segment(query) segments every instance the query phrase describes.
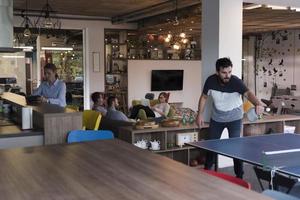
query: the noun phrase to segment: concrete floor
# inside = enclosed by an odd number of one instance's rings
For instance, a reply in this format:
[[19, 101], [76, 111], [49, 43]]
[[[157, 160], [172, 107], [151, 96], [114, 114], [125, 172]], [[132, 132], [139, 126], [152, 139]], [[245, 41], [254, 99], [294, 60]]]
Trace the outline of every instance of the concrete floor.
[[[243, 179], [250, 183], [252, 186], [252, 190], [256, 191], [260, 193], [262, 192], [262, 190], [257, 179], [252, 165], [244, 163], [244, 175]], [[292, 189], [289, 194], [296, 197], [300, 198], [300, 182], [298, 182]], [[234, 175], [234, 172], [233, 167], [226, 167], [224, 168], [220, 168], [219, 171], [233, 175]], [[262, 182], [265, 189], [268, 189], [268, 182], [264, 181]], [[284, 192], [287, 190], [284, 188], [280, 188], [280, 191]]]

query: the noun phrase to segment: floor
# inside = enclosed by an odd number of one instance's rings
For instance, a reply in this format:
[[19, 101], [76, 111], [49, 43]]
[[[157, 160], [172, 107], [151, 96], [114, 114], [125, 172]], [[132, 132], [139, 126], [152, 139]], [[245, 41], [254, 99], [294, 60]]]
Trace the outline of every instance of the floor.
[[[252, 187], [252, 190], [259, 192], [262, 192], [262, 190], [257, 179], [252, 165], [248, 164], [244, 164], [244, 177], [243, 179], [250, 183]], [[300, 183], [299, 181], [292, 189], [289, 194], [297, 197], [300, 198]], [[219, 171], [234, 175], [233, 167], [226, 167], [224, 168], [220, 168]], [[265, 189], [268, 189], [268, 183], [264, 181], [263, 180], [263, 185]], [[286, 191], [286, 189], [284, 188], [280, 188], [281, 191]]]

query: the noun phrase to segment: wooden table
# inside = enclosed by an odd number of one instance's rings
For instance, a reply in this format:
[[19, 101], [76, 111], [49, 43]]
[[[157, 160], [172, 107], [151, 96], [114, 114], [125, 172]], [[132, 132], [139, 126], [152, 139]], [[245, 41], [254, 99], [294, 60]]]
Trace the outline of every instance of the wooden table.
[[0, 177], [1, 199], [6, 199], [13, 200], [18, 199], [27, 200], [41, 199], [45, 200], [52, 199], [69, 200], [84, 199], [93, 200], [97, 199], [110, 200], [144, 199], [148, 200], [183, 200], [220, 199], [224, 200], [241, 199], [248, 199], [263, 200], [269, 198], [260, 194], [203, 173], [194, 168], [191, 168], [167, 158], [137, 148], [132, 145], [116, 139], [112, 140], [85, 143], [52, 145], [48, 146], [29, 148], [6, 150], [0, 150], [0, 157], [1, 162], [0, 173]]

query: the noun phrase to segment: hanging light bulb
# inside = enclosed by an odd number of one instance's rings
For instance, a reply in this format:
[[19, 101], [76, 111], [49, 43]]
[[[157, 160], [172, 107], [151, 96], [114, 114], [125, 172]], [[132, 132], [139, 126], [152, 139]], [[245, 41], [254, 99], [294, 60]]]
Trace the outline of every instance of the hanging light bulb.
[[23, 33], [24, 37], [29, 37], [31, 36], [31, 32], [29, 28], [30, 19], [28, 17], [28, 4], [27, 0], [26, 1], [26, 6], [25, 15], [21, 17], [25, 18], [24, 19], [25, 24], [25, 28]]
[[50, 17], [46, 17], [44, 21], [44, 27], [47, 28], [51, 28], [53, 26], [53, 22], [51, 21]]
[[178, 4], [177, 0], [175, 2], [175, 18], [173, 24], [174, 26], [178, 26], [179, 24], [178, 15], [177, 14], [178, 8]]
[[166, 37], [165, 40], [165, 42], [168, 42], [166, 43], [170, 42], [170, 38], [168, 37]]
[[31, 32], [29, 28], [28, 24], [26, 24], [25, 29], [23, 33], [24, 37], [30, 37], [31, 36]]
[[182, 38], [185, 38], [186, 36], [187, 35], [183, 32], [181, 32], [179, 36]]
[[180, 49], [180, 45], [177, 43], [176, 42], [173, 46], [174, 51], [175, 50], [179, 50]]
[[167, 36], [167, 38], [171, 39], [172, 38], [172, 34], [169, 33]]
[[186, 44], [188, 41], [187, 37], [186, 39], [185, 37], [183, 40], [182, 38], [182, 43]]

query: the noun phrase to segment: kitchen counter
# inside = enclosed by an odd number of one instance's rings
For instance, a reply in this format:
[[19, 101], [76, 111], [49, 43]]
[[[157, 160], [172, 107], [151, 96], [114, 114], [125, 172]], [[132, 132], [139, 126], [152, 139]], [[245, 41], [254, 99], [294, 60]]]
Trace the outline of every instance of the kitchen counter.
[[[28, 105], [25, 97], [20, 95], [8, 92], [6, 92], [1, 95], [1, 98], [8, 102], [8, 103], [12, 105], [12, 111], [9, 116], [9, 119], [15, 123], [11, 126], [4, 126], [0, 127], [0, 136], [1, 132], [5, 135], [13, 135], [19, 133], [25, 134], [29, 134], [44, 133], [44, 145], [53, 144], [65, 143], [68, 132], [72, 130], [77, 130], [82, 128], [82, 112], [76, 112], [71, 109], [61, 107], [57, 105], [44, 103], [34, 104]], [[24, 131], [20, 129], [22, 122], [22, 107], [32, 107], [33, 111], [32, 117], [33, 123], [33, 131]], [[0, 123], [1, 126], [1, 120]], [[37, 132], [34, 131], [37, 130]]]

